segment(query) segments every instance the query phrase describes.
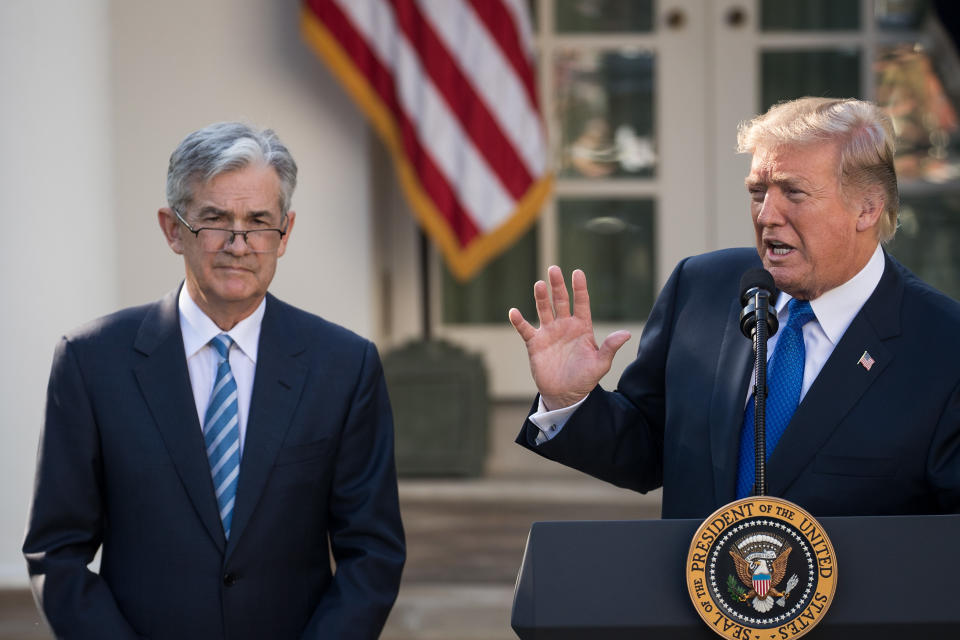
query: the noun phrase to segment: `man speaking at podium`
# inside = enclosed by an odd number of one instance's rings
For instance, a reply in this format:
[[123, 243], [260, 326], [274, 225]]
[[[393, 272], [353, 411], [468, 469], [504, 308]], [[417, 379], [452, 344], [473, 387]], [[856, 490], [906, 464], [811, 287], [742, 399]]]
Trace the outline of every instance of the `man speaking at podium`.
[[[294, 160], [275, 134], [238, 123], [220, 123], [190, 134], [171, 155], [167, 180], [168, 206], [158, 210], [158, 222], [171, 249], [185, 258], [185, 283], [159, 302], [114, 313], [66, 336], [58, 345], [53, 364], [33, 502], [24, 548], [35, 596], [58, 638], [150, 639], [377, 638], [396, 596], [405, 555], [394, 468], [392, 418], [376, 347], [347, 330], [279, 301], [266, 292], [294, 227], [295, 213], [288, 208], [298, 172]], [[87, 569], [99, 547], [103, 551], [99, 574]]]
[[550, 267], [547, 280], [533, 287], [540, 324], [536, 329], [514, 308], [508, 316], [526, 345], [539, 396], [516, 441], [535, 452], [615, 484], [643, 492], [663, 486], [662, 515], [668, 518], [704, 518], [718, 507], [753, 491], [753, 346], [739, 328], [741, 274], [753, 268], [766, 267], [780, 292], [775, 302], [780, 329], [769, 341], [767, 417], [767, 493], [797, 503], [816, 516], [960, 513], [960, 304], [923, 283], [881, 248], [895, 234], [899, 202], [893, 161], [894, 141], [891, 120], [873, 104], [861, 101], [806, 98], [776, 106], [739, 129], [739, 150], [754, 155], [747, 183], [757, 248], [723, 250], [685, 259], [677, 266], [656, 301], [644, 329], [635, 361], [624, 371], [616, 391], [605, 391], [597, 384], [630, 334], [615, 331], [598, 348], [593, 335], [586, 279], [580, 270], [572, 274], [573, 312], [559, 267]]

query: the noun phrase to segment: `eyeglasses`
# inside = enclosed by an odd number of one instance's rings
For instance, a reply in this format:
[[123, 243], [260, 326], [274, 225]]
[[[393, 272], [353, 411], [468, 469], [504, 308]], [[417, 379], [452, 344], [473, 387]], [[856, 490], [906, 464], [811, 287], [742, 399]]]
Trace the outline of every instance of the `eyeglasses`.
[[174, 209], [177, 219], [191, 232], [196, 236], [203, 250], [209, 252], [217, 252], [226, 251], [229, 246], [233, 244], [237, 236], [241, 236], [250, 251], [254, 253], [272, 253], [278, 251], [282, 238], [286, 233], [286, 229], [274, 228], [262, 228], [247, 230], [240, 230], [217, 227], [203, 227], [195, 228], [188, 223], [181, 214], [179, 210]]

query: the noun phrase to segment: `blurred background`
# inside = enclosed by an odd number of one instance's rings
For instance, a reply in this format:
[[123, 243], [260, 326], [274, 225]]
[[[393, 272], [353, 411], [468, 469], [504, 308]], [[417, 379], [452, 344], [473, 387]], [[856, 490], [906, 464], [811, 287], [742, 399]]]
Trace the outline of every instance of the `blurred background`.
[[957, 2], [926, 0], [529, 0], [538, 88], [555, 187], [532, 228], [467, 283], [453, 278], [435, 249], [424, 242], [395, 176], [389, 153], [332, 74], [300, 35], [301, 2], [269, 0], [3, 0], [0, 5], [0, 192], [4, 221], [0, 241], [3, 310], [0, 326], [0, 638], [48, 638], [29, 597], [21, 546], [53, 345], [62, 333], [96, 316], [163, 296], [182, 279], [182, 262], [169, 251], [156, 225], [170, 152], [187, 133], [214, 121], [238, 119], [276, 129], [300, 165], [297, 229], [271, 289], [275, 295], [374, 339], [384, 357], [396, 416], [401, 498], [410, 554], [404, 581], [384, 638], [498, 639], [515, 637], [508, 626], [513, 587], [530, 524], [536, 520], [658, 518], [659, 497], [623, 491], [544, 461], [512, 444], [535, 393], [522, 344], [505, 317], [513, 305], [533, 319], [532, 284], [551, 263], [587, 271], [598, 336], [623, 327], [634, 332], [603, 384], [610, 389], [633, 354], [651, 304], [677, 261], [690, 254], [753, 243], [743, 182], [750, 159], [735, 153], [736, 125], [778, 101], [806, 95], [867, 98], [889, 107], [899, 136], [898, 167], [902, 199], [901, 228], [889, 250], [920, 276], [956, 299], [960, 294], [960, 136], [957, 113], [960, 96]]

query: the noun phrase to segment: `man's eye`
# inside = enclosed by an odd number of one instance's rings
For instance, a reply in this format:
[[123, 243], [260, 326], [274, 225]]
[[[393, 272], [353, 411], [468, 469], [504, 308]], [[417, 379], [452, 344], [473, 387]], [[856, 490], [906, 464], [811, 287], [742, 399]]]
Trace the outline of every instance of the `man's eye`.
[[754, 188], [748, 189], [751, 199], [757, 202], [762, 202], [765, 196], [766, 192], [764, 189]]

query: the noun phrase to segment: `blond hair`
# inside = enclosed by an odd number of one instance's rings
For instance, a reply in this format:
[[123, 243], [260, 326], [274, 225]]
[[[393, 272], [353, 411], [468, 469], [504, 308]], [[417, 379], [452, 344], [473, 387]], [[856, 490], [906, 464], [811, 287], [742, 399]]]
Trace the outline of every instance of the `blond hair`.
[[884, 211], [878, 224], [879, 240], [889, 242], [896, 232], [899, 207], [899, 194], [894, 164], [895, 138], [891, 118], [873, 103], [859, 100], [806, 97], [772, 106], [767, 112], [741, 124], [738, 129], [738, 153], [754, 153], [758, 147], [772, 148], [781, 145], [801, 145], [829, 141], [837, 142], [840, 150], [838, 175], [841, 192], [847, 198], [861, 195], [878, 187], [883, 191]]

